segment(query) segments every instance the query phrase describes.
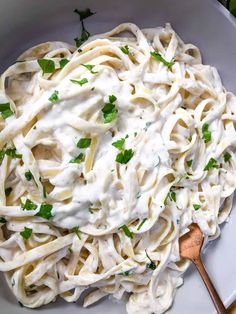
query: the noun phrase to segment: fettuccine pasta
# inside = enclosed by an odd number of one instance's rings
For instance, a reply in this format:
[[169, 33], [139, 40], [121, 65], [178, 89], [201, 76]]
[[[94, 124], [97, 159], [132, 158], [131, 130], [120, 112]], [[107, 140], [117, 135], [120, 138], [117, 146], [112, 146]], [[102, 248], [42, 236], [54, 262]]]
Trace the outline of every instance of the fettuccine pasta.
[[200, 52], [193, 44], [184, 44], [168, 23], [165, 27], [141, 30], [135, 24], [125, 23], [105, 34], [93, 36], [78, 49], [63, 42], [46, 42], [28, 50], [2, 74], [0, 84], [0, 271], [4, 272], [9, 286], [16, 297], [25, 306], [31, 308], [39, 307], [55, 300], [59, 296], [69, 302], [77, 301], [85, 290], [90, 290], [84, 299], [85, 307], [108, 295], [120, 300], [128, 293], [127, 313], [163, 313], [171, 306], [176, 289], [183, 283], [182, 275], [190, 264], [179, 256], [179, 237], [188, 231], [188, 226], [195, 221], [204, 233], [206, 242], [220, 236], [219, 224], [226, 220], [232, 207], [232, 198], [236, 183], [236, 161], [235, 157], [236, 139], [236, 97], [223, 88], [217, 69], [202, 64]]

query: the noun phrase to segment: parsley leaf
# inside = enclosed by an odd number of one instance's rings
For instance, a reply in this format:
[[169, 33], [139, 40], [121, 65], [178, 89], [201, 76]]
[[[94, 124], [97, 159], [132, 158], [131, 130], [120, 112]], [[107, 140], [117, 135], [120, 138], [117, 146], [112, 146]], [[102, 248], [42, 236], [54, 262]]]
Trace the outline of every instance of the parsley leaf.
[[150, 53], [152, 58], [163, 63], [164, 65], [168, 67], [168, 69], [171, 69], [174, 64], [174, 62], [173, 61], [169, 62], [164, 59], [161, 55], [161, 54], [155, 51], [151, 52]]
[[0, 112], [2, 116], [3, 119], [6, 119], [15, 113], [11, 110], [10, 105], [10, 103], [1, 103], [0, 106]]
[[46, 219], [49, 219], [54, 216], [52, 214], [51, 212], [53, 208], [54, 207], [50, 204], [45, 203], [41, 205], [40, 208], [39, 212], [35, 215], [38, 216], [39, 216]]
[[119, 230], [122, 229], [126, 236], [132, 239], [133, 237], [133, 232], [131, 232], [127, 226], [128, 225], [123, 224], [125, 225], [121, 225], [123, 226], [119, 227]]
[[204, 123], [202, 127], [202, 133], [203, 135], [202, 139], [204, 139], [204, 142], [207, 143], [210, 141], [211, 141], [211, 132], [208, 130], [209, 126], [207, 123]]
[[8, 156], [12, 158], [17, 158], [21, 159], [22, 158], [22, 154], [19, 154], [17, 153], [15, 148], [8, 148], [7, 150], [6, 148], [5, 154]]
[[193, 162], [193, 160], [190, 160], [186, 161], [188, 167], [191, 167]]
[[128, 55], [129, 53], [129, 49], [128, 45], [126, 45], [120, 48], [123, 53]]
[[74, 13], [77, 13], [80, 17], [80, 21], [82, 21], [87, 18], [97, 13], [95, 12], [93, 12], [88, 8], [83, 11], [79, 11], [78, 9], [74, 9]]
[[109, 95], [109, 102], [112, 103], [116, 101], [117, 99], [118, 98], [114, 95]]
[[176, 192], [172, 191], [168, 192], [168, 193], [164, 201], [164, 202], [165, 207], [168, 203], [168, 198], [172, 201], [176, 202]]
[[46, 73], [54, 73], [55, 71], [55, 64], [53, 60], [47, 59], [41, 59], [37, 60], [37, 61], [43, 72], [43, 76]]
[[210, 159], [205, 167], [204, 166], [204, 171], [207, 171], [211, 169], [212, 168], [219, 168], [219, 165], [218, 165], [216, 160], [214, 158], [210, 158]]
[[48, 100], [53, 103], [57, 102], [59, 99], [58, 95], [59, 93], [56, 89], [51, 96], [50, 96]]
[[116, 161], [122, 164], [127, 164], [133, 156], [134, 155], [134, 151], [131, 149], [127, 149], [129, 150], [125, 150], [119, 153], [116, 157]]
[[122, 150], [125, 143], [125, 138], [122, 138], [118, 140], [117, 141], [112, 143], [112, 146], [116, 147], [117, 149]]
[[77, 146], [79, 148], [87, 148], [89, 147], [91, 143], [91, 139], [89, 138], [82, 138], [78, 141]]
[[144, 218], [139, 225], [138, 224], [137, 230], [140, 230], [144, 223], [146, 222], [147, 218]]
[[76, 227], [72, 228], [72, 231], [77, 235], [80, 240], [81, 240], [80, 232], [79, 227]]
[[64, 68], [67, 63], [69, 63], [69, 60], [65, 58], [63, 60], [62, 58], [59, 62], [61, 70], [63, 68]]
[[129, 276], [130, 275], [130, 271], [124, 271], [126, 272], [122, 272], [117, 275]]
[[38, 206], [29, 199], [28, 200], [27, 198], [25, 203], [21, 203], [21, 208], [24, 210], [33, 210], [37, 209]]
[[199, 210], [201, 207], [201, 205], [197, 204], [193, 204], [194, 211], [195, 210]]
[[80, 64], [89, 70], [92, 74], [97, 74], [98, 72], [97, 71], [93, 71], [93, 69], [95, 66], [96, 65], [86, 64]]
[[7, 221], [4, 217], [0, 217], [0, 223], [4, 223], [3, 224], [7, 222]]
[[78, 164], [82, 162], [84, 158], [84, 154], [82, 153], [80, 153], [77, 157], [71, 160], [70, 163], [77, 163]]
[[145, 252], [147, 257], [150, 261], [151, 262], [147, 264], [147, 268], [154, 270], [156, 269], [156, 265], [151, 259], [147, 253], [146, 249]]
[[12, 191], [12, 189], [10, 186], [9, 188], [5, 189], [5, 193], [6, 197], [8, 197]]
[[228, 162], [231, 158], [232, 157], [230, 153], [226, 151], [224, 154], [224, 162]]
[[26, 172], [25, 173], [25, 177], [27, 181], [31, 181], [32, 177], [33, 177], [31, 171], [30, 170]]
[[24, 227], [24, 231], [20, 232], [20, 235], [25, 239], [29, 239], [32, 234], [32, 231], [34, 231], [30, 228]]
[[81, 86], [85, 84], [85, 83], [89, 83], [88, 82], [87, 78], [82, 78], [84, 79], [78, 80], [70, 79], [71, 82], [75, 84], [79, 84]]
[[117, 96], [111, 95], [109, 97], [109, 103], [105, 103], [104, 107], [102, 109], [103, 114], [104, 118], [104, 123], [109, 123], [116, 119], [118, 111], [115, 106], [114, 103], [117, 99], [116, 97]]
[[76, 47], [80, 47], [85, 41], [88, 41], [86, 40], [90, 37], [90, 33], [84, 29], [83, 28], [81, 35], [81, 36], [79, 39], [78, 37], [74, 38], [75, 44], [76, 42]]

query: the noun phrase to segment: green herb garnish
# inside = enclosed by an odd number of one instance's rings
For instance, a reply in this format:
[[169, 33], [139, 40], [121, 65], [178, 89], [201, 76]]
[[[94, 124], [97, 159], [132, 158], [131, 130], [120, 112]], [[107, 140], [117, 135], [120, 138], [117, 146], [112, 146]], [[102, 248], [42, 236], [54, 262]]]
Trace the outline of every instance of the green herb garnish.
[[81, 241], [81, 238], [80, 233], [81, 233], [79, 229], [79, 227], [74, 227], [73, 229], [72, 227], [72, 230], [77, 236]]
[[161, 54], [155, 51], [149, 53], [151, 54], [151, 55], [153, 59], [154, 59], [161, 62], [166, 66], [169, 68], [167, 69], [171, 69], [174, 64], [174, 62], [173, 61], [169, 62], [164, 59], [161, 55]]
[[79, 9], [74, 9], [74, 13], [77, 13], [79, 15], [81, 23], [84, 19], [85, 19], [97, 13], [95, 12], [93, 12], [88, 8], [83, 11], [77, 10]]
[[116, 147], [117, 149], [122, 150], [124, 146], [125, 142], [125, 138], [124, 138], [117, 140], [117, 141], [112, 143], [112, 146]]
[[78, 164], [82, 162], [84, 158], [84, 154], [82, 153], [80, 153], [77, 157], [71, 160], [70, 163], [77, 163]]
[[209, 126], [207, 123], [204, 123], [202, 127], [202, 133], [203, 135], [202, 139], [204, 139], [204, 142], [207, 143], [210, 141], [211, 141], [211, 132], [208, 130]]
[[147, 218], [144, 218], [140, 223], [137, 228], [137, 230], [140, 230], [144, 223], [146, 222]]
[[82, 78], [84, 79], [78, 80], [70, 79], [71, 82], [75, 84], [79, 84], [81, 86], [85, 84], [85, 83], [89, 83], [88, 82], [87, 78]]
[[230, 153], [226, 151], [224, 154], [224, 162], [228, 162], [231, 158], [232, 157]]
[[31, 181], [31, 180], [33, 176], [30, 170], [26, 172], [25, 173], [25, 177], [27, 181]]
[[211, 169], [212, 168], [217, 168], [221, 167], [217, 164], [217, 162], [214, 158], [210, 158], [210, 159], [204, 168], [204, 171], [207, 171]]
[[109, 98], [109, 102], [107, 103], [105, 103], [104, 107], [102, 109], [104, 119], [104, 123], [109, 123], [113, 121], [117, 116], [118, 111], [115, 106], [114, 102], [117, 100], [116, 96], [112, 95], [110, 95]]
[[147, 253], [146, 249], [145, 251], [147, 257], [150, 261], [151, 262], [147, 264], [147, 268], [154, 270], [156, 269], [156, 263], [155, 265], [154, 260], [153, 262]]
[[122, 164], [127, 164], [133, 156], [134, 155], [134, 151], [131, 149], [127, 149], [129, 150], [125, 150], [119, 153], [116, 157], [116, 161]]
[[124, 271], [126, 272], [122, 272], [117, 275], [129, 276], [130, 275], [130, 271]]
[[0, 223], [4, 224], [5, 223], [8, 221], [3, 217], [0, 217]]
[[15, 113], [11, 110], [10, 103], [1, 103], [0, 106], [0, 112], [2, 116], [3, 119], [6, 119], [14, 114]]
[[195, 210], [199, 210], [201, 207], [201, 205], [197, 204], [193, 204], [194, 211]]
[[61, 70], [63, 68], [64, 68], [67, 63], [69, 63], [69, 60], [65, 58], [63, 60], [62, 58], [59, 62]]
[[128, 45], [124, 45], [126, 46], [120, 47], [120, 48], [123, 53], [127, 55], [129, 54], [129, 49]]
[[59, 99], [58, 94], [59, 96], [59, 93], [56, 89], [51, 96], [50, 96], [48, 100], [53, 103], [56, 103]]
[[77, 146], [79, 148], [87, 148], [89, 147], [91, 143], [91, 139], [89, 138], [82, 138], [78, 141]]
[[7, 150], [6, 148], [5, 154], [8, 156], [12, 158], [17, 158], [21, 159], [22, 158], [22, 154], [19, 154], [17, 153], [15, 148], [8, 148]]
[[131, 232], [127, 226], [128, 225], [123, 224], [125, 225], [121, 225], [123, 226], [119, 227], [119, 230], [122, 229], [126, 236], [132, 239], [133, 237], [133, 232]]
[[188, 167], [191, 167], [193, 162], [193, 160], [190, 160], [186, 161]]
[[5, 194], [7, 198], [11, 193], [12, 191], [12, 188], [10, 187], [5, 189]]
[[51, 214], [53, 207], [53, 205], [45, 203], [41, 205], [40, 208], [39, 212], [35, 215], [38, 216], [39, 216], [46, 219], [51, 219], [49, 218], [53, 217], [52, 212]]
[[25, 203], [21, 203], [21, 208], [24, 210], [33, 210], [37, 209], [38, 205], [37, 205], [30, 200], [31, 199], [26, 199], [26, 202]]
[[43, 72], [43, 76], [46, 73], [54, 73], [55, 71], [55, 64], [53, 60], [47, 59], [41, 59], [37, 60], [37, 61]]
[[79, 39], [78, 37], [74, 38], [75, 44], [76, 42], [76, 47], [80, 47], [85, 41], [88, 41], [86, 40], [90, 37], [90, 33], [86, 30], [84, 30], [86, 29], [82, 30], [81, 36]]
[[176, 202], [176, 192], [172, 191], [168, 192], [168, 193], [164, 201], [164, 203], [165, 207], [168, 203], [168, 199], [170, 199], [172, 201]]
[[93, 67], [94, 69], [95, 65], [87, 64], [80, 64], [89, 70], [92, 74], [96, 74], [99, 72], [93, 71]]
[[20, 232], [20, 235], [25, 239], [29, 239], [32, 234], [32, 231], [34, 231], [30, 228], [24, 227], [24, 231]]

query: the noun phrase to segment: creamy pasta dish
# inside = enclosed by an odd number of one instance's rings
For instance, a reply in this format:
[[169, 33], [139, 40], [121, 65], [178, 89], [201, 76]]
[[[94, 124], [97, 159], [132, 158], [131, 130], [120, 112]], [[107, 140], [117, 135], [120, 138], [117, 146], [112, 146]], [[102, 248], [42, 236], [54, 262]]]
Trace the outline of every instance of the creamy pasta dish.
[[188, 231], [188, 226], [193, 222], [197, 223], [204, 234], [206, 242], [220, 236], [219, 224], [225, 221], [231, 209], [233, 193], [235, 189], [236, 161], [234, 152], [236, 147], [236, 97], [223, 88], [218, 72], [214, 67], [203, 65], [198, 48], [191, 44], [185, 44], [168, 24], [164, 27], [140, 30], [135, 24], [124, 23], [107, 33], [91, 37], [78, 48], [62, 42], [45, 42], [26, 51], [2, 74], [0, 82], [0, 270], [4, 273], [9, 286], [20, 303], [29, 308], [36, 308], [56, 300], [57, 295], [69, 302], [77, 301], [83, 292], [85, 308], [107, 295], [119, 300], [127, 296], [127, 313], [163, 313], [171, 306], [176, 289], [183, 283], [183, 274], [190, 263], [179, 257], [179, 237]]

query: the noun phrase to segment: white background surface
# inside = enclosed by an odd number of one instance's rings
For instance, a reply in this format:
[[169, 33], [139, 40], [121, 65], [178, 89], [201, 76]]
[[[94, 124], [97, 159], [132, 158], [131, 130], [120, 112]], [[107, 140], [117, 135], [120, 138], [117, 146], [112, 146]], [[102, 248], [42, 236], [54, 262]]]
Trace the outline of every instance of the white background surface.
[[[72, 43], [74, 38], [80, 34], [80, 29], [78, 18], [72, 11], [76, 8], [83, 9], [88, 7], [97, 14], [85, 21], [88, 30], [93, 34], [107, 31], [122, 22], [132, 21], [141, 27], [152, 27], [164, 25], [166, 21], [171, 23], [173, 27], [186, 42], [194, 43], [201, 49], [204, 62], [217, 67], [227, 89], [236, 93], [236, 21], [220, 6], [216, 0], [106, 0], [88, 0], [84, 1], [68, 0], [0, 0], [0, 72], [14, 61], [18, 55], [26, 49], [38, 43], [48, 40], [64, 40]], [[222, 236], [208, 247], [207, 251], [203, 258], [208, 271], [226, 305], [230, 304], [236, 297], [236, 208], [234, 208], [229, 222], [222, 226]], [[197, 272], [191, 267], [185, 275], [185, 284], [178, 290], [174, 304], [168, 314], [214, 314], [214, 308]], [[69, 304], [60, 300], [55, 303], [36, 311], [43, 314], [59, 314], [67, 311], [71, 314], [79, 313], [93, 314], [97, 313], [110, 314], [120, 314], [125, 313], [125, 304], [120, 304], [107, 300], [87, 309], [83, 309], [78, 304]], [[35, 313], [35, 311], [24, 308], [20, 308], [8, 289], [2, 276], [0, 276], [0, 314], [20, 314]]]

